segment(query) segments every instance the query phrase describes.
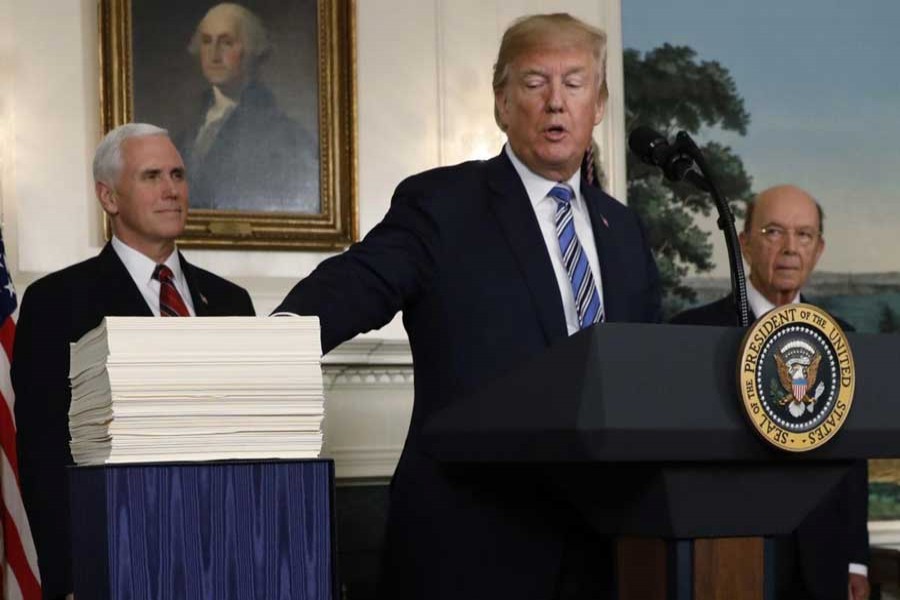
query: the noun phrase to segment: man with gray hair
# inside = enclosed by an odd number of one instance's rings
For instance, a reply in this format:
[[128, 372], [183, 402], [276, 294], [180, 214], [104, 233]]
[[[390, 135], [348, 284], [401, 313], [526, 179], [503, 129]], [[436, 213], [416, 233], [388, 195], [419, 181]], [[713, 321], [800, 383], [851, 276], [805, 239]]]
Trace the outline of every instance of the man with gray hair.
[[36, 546], [45, 598], [62, 598], [72, 591], [69, 494], [66, 466], [73, 464], [69, 447], [68, 410], [71, 397], [69, 385], [69, 345], [109, 316], [219, 316], [255, 314], [247, 291], [186, 261], [176, 248], [176, 238], [184, 232], [189, 204], [185, 166], [165, 130], [148, 124], [127, 124], [110, 131], [96, 150], [93, 166], [96, 196], [111, 225], [112, 237], [98, 256], [50, 274], [34, 282], [24, 291], [10, 372], [16, 398], [15, 413], [18, 430], [18, 453], [22, 492]]
[[200, 102], [200, 110], [187, 130], [178, 136], [178, 145], [191, 172], [192, 208], [232, 210], [318, 212], [318, 168], [317, 147], [312, 136], [279, 108], [271, 91], [259, 78], [261, 66], [272, 51], [268, 33], [259, 17], [243, 6], [232, 3], [221, 3], [211, 8], [199, 23], [188, 47], [189, 52], [198, 59], [203, 76], [210, 85]]

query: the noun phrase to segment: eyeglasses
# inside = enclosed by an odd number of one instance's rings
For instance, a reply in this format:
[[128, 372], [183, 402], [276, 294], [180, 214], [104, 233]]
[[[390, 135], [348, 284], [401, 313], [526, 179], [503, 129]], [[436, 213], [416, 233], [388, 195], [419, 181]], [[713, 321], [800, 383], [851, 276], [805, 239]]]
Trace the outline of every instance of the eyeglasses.
[[758, 229], [767, 242], [773, 244], [779, 244], [783, 242], [789, 234], [793, 233], [799, 246], [803, 247], [807, 247], [816, 242], [821, 233], [813, 229], [806, 228], [798, 229], [788, 229], [775, 225], [771, 225]]

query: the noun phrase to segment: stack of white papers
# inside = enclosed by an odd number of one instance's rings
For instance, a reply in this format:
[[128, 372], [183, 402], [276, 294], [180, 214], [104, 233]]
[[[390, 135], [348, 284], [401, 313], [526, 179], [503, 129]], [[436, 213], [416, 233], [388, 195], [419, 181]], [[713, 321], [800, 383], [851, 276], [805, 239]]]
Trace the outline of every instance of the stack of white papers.
[[322, 446], [323, 393], [319, 323], [316, 317], [217, 317], [183, 318], [109, 317], [71, 346], [70, 379], [73, 393], [69, 414], [72, 454], [76, 465], [115, 463], [318, 457]]

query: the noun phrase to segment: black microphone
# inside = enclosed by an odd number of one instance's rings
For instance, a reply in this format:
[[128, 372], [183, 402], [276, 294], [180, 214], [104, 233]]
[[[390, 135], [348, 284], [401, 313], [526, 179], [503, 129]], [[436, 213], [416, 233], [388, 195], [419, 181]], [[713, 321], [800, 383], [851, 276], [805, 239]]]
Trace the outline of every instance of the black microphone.
[[674, 144], [670, 144], [664, 136], [647, 126], [637, 126], [631, 133], [629, 137], [629, 148], [643, 163], [661, 168], [666, 178], [672, 181], [679, 182], [687, 178], [690, 182], [709, 192], [708, 186], [694, 169], [695, 163], [694, 152], [700, 152], [686, 132], [679, 132]]
[[657, 132], [649, 127], [641, 125], [635, 128], [631, 133], [629, 137], [629, 147], [633, 153], [639, 157], [641, 161], [649, 165], [654, 166], [663, 167], [672, 151], [672, 148], [667, 139]]
[[644, 163], [661, 168], [666, 178], [672, 181], [679, 182], [685, 180], [698, 188], [711, 194], [719, 215], [718, 226], [725, 233], [728, 250], [733, 293], [736, 300], [738, 323], [746, 327], [749, 323], [749, 305], [747, 299], [746, 283], [738, 238], [734, 225], [734, 217], [729, 205], [716, 186], [707, 162], [702, 152], [686, 131], [679, 131], [672, 145], [663, 135], [646, 126], [639, 126], [632, 130], [628, 140], [629, 148]]

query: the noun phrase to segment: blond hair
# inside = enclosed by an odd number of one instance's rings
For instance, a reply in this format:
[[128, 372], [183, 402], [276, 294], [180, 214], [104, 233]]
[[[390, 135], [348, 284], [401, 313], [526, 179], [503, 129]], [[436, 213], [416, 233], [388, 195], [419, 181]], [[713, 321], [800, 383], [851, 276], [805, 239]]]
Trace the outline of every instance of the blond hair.
[[[498, 94], [507, 84], [512, 63], [520, 56], [531, 49], [545, 44], [580, 46], [590, 48], [598, 67], [599, 96], [604, 102], [608, 97], [606, 77], [607, 35], [603, 30], [592, 26], [566, 13], [553, 13], [526, 16], [516, 20], [504, 33], [493, 72], [493, 91]], [[499, 126], [504, 128], [495, 105], [495, 119]]]

